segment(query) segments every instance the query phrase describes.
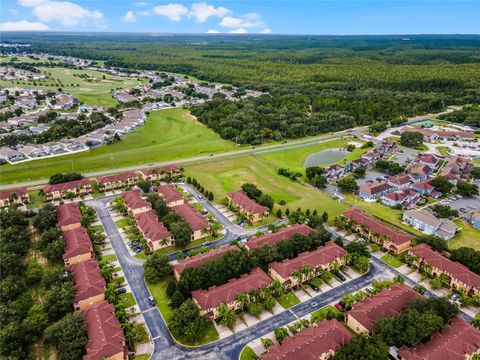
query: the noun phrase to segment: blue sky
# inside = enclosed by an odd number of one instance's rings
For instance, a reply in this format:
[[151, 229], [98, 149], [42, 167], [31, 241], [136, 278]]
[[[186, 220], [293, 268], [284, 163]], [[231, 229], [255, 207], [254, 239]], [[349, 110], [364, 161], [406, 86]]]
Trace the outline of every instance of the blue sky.
[[221, 1], [137, 1], [113, 0], [105, 1], [77, 0], [2, 0], [0, 11], [0, 30], [32, 30], [140, 32], [197, 33], [265, 33], [288, 34], [439, 34], [480, 34], [480, 1], [417, 1], [413, 0], [391, 1], [345, 1], [341, 0], [331, 1], [316, 0], [306, 1], [260, 1], [256, 0], [242, 1], [225, 0]]

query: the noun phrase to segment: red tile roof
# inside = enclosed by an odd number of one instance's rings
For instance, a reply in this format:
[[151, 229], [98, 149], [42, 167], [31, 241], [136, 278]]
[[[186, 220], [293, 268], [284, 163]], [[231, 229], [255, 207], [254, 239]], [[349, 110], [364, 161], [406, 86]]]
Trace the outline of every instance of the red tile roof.
[[401, 284], [395, 284], [371, 297], [367, 297], [363, 302], [356, 303], [348, 313], [348, 317], [352, 317], [370, 331], [373, 330], [375, 321], [381, 316], [391, 316], [396, 314], [403, 310], [411, 301], [420, 295], [407, 285]]
[[306, 266], [309, 266], [312, 270], [320, 266], [329, 264], [335, 260], [344, 256], [347, 252], [341, 247], [333, 242], [329, 242], [313, 251], [299, 254], [296, 258], [284, 260], [280, 262], [272, 262], [269, 266], [284, 279], [290, 276], [294, 271], [302, 269]]
[[90, 181], [87, 179], [79, 179], [81, 180], [77, 180], [68, 182], [45, 186], [43, 190], [46, 194], [54, 192], [62, 192], [74, 190], [79, 189], [82, 187], [87, 187], [91, 185]]
[[175, 186], [168, 184], [165, 185], [157, 186], [156, 190], [164, 199], [167, 204], [178, 201], [183, 199], [182, 194], [177, 190]]
[[453, 277], [461, 281], [468, 286], [480, 289], [480, 276], [467, 268], [467, 267], [457, 262], [455, 262], [445, 257], [432, 249], [429, 245], [423, 243], [409, 249], [409, 253], [416, 255], [419, 259], [424, 261], [432, 266], [448, 273]]
[[212, 250], [205, 253], [196, 255], [184, 260], [179, 261], [174, 267], [174, 268], [179, 275], [187, 268], [196, 268], [200, 266], [208, 261], [222, 257], [226, 252], [231, 251], [236, 251], [241, 250], [236, 246], [231, 245]]
[[71, 230], [65, 231], [61, 234], [65, 242], [65, 248], [63, 256], [63, 259], [68, 259], [77, 256], [92, 252], [93, 250], [91, 240], [87, 232], [83, 227], [79, 227]]
[[172, 237], [172, 235], [157, 218], [157, 214], [154, 210], [150, 210], [145, 212], [134, 215], [135, 219], [140, 230], [152, 241], [158, 241], [162, 239]]
[[153, 168], [143, 169], [139, 171], [145, 176], [149, 176], [153, 174], [163, 173], [180, 171], [180, 167], [178, 165], [174, 164], [170, 164], [162, 167], [157, 168]]
[[323, 320], [315, 326], [308, 327], [295, 335], [294, 337], [288, 337], [280, 344], [275, 344], [268, 348], [268, 352], [260, 358], [263, 360], [318, 360], [321, 355], [332, 350], [335, 351], [342, 346], [346, 345], [351, 339], [352, 335], [339, 321], [334, 319], [330, 320]]
[[259, 236], [254, 236], [247, 241], [246, 245], [249, 249], [253, 249], [258, 248], [264, 245], [272, 246], [282, 241], [286, 240], [290, 240], [295, 234], [299, 234], [307, 236], [313, 231], [308, 225], [302, 224], [295, 224], [290, 227], [279, 230], [274, 233], [269, 233]]
[[480, 330], [470, 325], [466, 322], [458, 317], [454, 317], [449, 324], [446, 325], [441, 332], [435, 333], [429, 341], [425, 343], [421, 343], [414, 349], [403, 347], [399, 350], [399, 355], [406, 360], [464, 360], [467, 355], [471, 355], [480, 349]]
[[123, 192], [121, 196], [124, 200], [128, 208], [132, 210], [143, 208], [151, 208], [150, 203], [142, 198], [140, 190], [131, 190], [129, 191]]
[[429, 166], [421, 163], [417, 163], [413, 165], [408, 169], [409, 173], [414, 174], [418, 174], [427, 176], [432, 172], [432, 168]]
[[404, 185], [410, 183], [408, 182], [412, 182], [412, 178], [407, 174], [398, 174], [398, 175], [390, 177], [387, 181], [396, 185]]
[[359, 191], [368, 195], [372, 196], [384, 191], [388, 190], [392, 188], [392, 186], [385, 182], [377, 182], [373, 183], [367, 183], [361, 186], [360, 185]]
[[57, 207], [57, 226], [58, 228], [69, 225], [75, 224], [81, 222], [82, 216], [80, 211], [76, 203], [68, 203], [66, 204], [62, 204]]
[[455, 167], [464, 168], [472, 164], [468, 159], [461, 157], [456, 156], [452, 156], [449, 160], [445, 166], [448, 167]]
[[0, 200], [4, 200], [9, 198], [12, 194], [18, 194], [16, 195], [20, 198], [28, 194], [27, 188], [26, 187], [22, 187], [13, 190], [9, 190], [0, 192]]
[[423, 153], [418, 157], [418, 161], [423, 162], [429, 164], [437, 164], [437, 163], [440, 159], [434, 154], [427, 153]]
[[87, 329], [88, 340], [87, 347], [87, 353], [82, 360], [102, 360], [116, 354], [125, 352], [125, 340], [123, 331], [118, 320], [115, 316], [115, 310], [114, 306], [106, 301], [99, 304], [94, 305], [82, 312]]
[[98, 184], [104, 184], [113, 182], [126, 181], [130, 179], [138, 178], [136, 173], [132, 171], [132, 172], [117, 174], [107, 176], [99, 177], [96, 180]]
[[362, 224], [366, 226], [371, 232], [375, 232], [381, 235], [385, 235], [394, 243], [398, 245], [403, 244], [412, 240], [411, 236], [399, 233], [372, 219], [356, 208], [351, 208], [353, 209], [347, 211], [342, 214], [343, 216], [354, 220], [358, 224]]
[[192, 205], [188, 204], [183, 204], [170, 208], [175, 212], [188, 224], [192, 231], [196, 231], [204, 229], [210, 225], [209, 221], [200, 214], [197, 211]]
[[425, 136], [430, 137], [435, 134], [440, 137], [448, 137], [446, 138], [460, 137], [474, 139], [474, 135], [472, 131], [453, 131], [437, 130], [415, 127], [414, 127], [407, 126], [402, 129], [402, 131], [407, 132], [419, 132], [423, 134]]
[[414, 184], [412, 185], [413, 187], [429, 191], [433, 191], [435, 188], [432, 184], [431, 186], [432, 179], [428, 179]]
[[270, 211], [267, 207], [260, 205], [255, 201], [249, 198], [242, 190], [238, 190], [238, 191], [228, 193], [227, 195], [232, 201], [240, 206], [247, 211], [255, 214], [256, 213], [262, 213]]
[[253, 290], [259, 290], [271, 284], [273, 280], [263, 271], [259, 268], [254, 268], [249, 274], [245, 274], [237, 279], [230, 279], [227, 283], [220, 286], [213, 286], [206, 290], [201, 289], [192, 292], [192, 296], [204, 310], [216, 308], [223, 303], [230, 303], [234, 301], [237, 294], [242, 293], [247, 293]]
[[77, 302], [96, 296], [105, 292], [106, 283], [100, 272], [100, 268], [98, 262], [94, 259], [89, 259], [89, 260], [68, 266], [68, 270], [73, 274], [75, 286], [75, 290], [74, 301]]

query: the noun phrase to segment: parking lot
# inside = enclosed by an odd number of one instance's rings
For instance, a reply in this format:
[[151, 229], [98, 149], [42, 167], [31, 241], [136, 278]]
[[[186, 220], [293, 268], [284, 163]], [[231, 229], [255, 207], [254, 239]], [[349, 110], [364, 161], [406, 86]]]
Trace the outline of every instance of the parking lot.
[[480, 209], [480, 197], [476, 196], [471, 198], [462, 198], [458, 195], [453, 195], [449, 197], [441, 200], [436, 203], [436, 205], [444, 205], [456, 210], [459, 211], [459, 215], [460, 215]]

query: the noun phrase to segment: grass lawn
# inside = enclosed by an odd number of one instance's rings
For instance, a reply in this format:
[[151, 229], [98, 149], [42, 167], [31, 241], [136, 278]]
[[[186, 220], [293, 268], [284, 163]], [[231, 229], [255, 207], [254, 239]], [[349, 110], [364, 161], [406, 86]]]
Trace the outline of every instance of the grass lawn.
[[300, 301], [298, 297], [291, 291], [290, 292], [282, 294], [282, 295], [276, 298], [280, 305], [286, 309], [287, 309], [295, 305], [300, 303]]
[[102, 259], [105, 260], [110, 263], [111, 262], [117, 261], [118, 260], [115, 254], [112, 254], [108, 255], [102, 256]]
[[441, 146], [437, 146], [436, 149], [438, 150], [441, 155], [445, 155], [450, 149], [449, 147]]
[[[194, 177], [206, 188], [214, 193], [216, 203], [221, 203], [225, 197], [227, 192], [238, 190], [242, 184], [247, 182], [256, 184], [263, 191], [272, 196], [275, 202], [273, 213], [280, 207], [284, 213], [287, 207], [294, 212], [298, 207], [304, 210], [308, 209], [312, 210], [317, 209], [319, 213], [327, 211], [329, 215], [329, 221], [333, 221], [333, 218], [349, 208], [348, 207], [330, 198], [326, 193], [314, 190], [298, 182], [294, 182], [287, 178], [279, 175], [273, 168], [252, 156], [245, 157], [185, 167], [185, 175]], [[286, 206], [279, 206], [278, 203], [281, 199], [286, 202]]]
[[480, 230], [475, 229], [469, 224], [461, 220], [456, 220], [455, 223], [462, 229], [459, 234], [453, 237], [449, 242], [449, 248], [454, 249], [462, 247], [469, 247], [474, 249], [480, 252]]
[[387, 254], [383, 256], [382, 255], [381, 260], [384, 262], [394, 268], [397, 268], [405, 264], [402, 262], [396, 257], [389, 254]]
[[475, 158], [477, 159], [473, 159], [472, 162], [478, 164], [480, 164], [480, 158]]
[[136, 305], [136, 302], [132, 293], [125, 293], [120, 295], [120, 302], [121, 300], [124, 304], [126, 309], [127, 308]]
[[43, 196], [42, 197], [39, 193], [39, 190], [30, 190], [32, 191], [28, 191], [29, 198], [30, 200], [28, 204], [27, 203], [27, 208], [30, 209], [41, 208], [45, 202]]
[[[318, 144], [313, 144], [294, 148], [287, 150], [266, 153], [255, 155], [267, 161], [271, 164], [278, 168], [287, 168], [304, 173], [305, 170], [304, 163], [306, 159], [309, 155], [323, 150], [337, 148], [341, 148], [346, 147], [347, 143], [353, 141], [352, 139], [344, 140], [338, 139], [340, 140], [333, 140]], [[347, 153], [349, 158], [352, 155], [359, 158], [359, 153], [368, 149], [356, 149], [351, 153]]]
[[[154, 298], [157, 305], [163, 317], [167, 324], [169, 323], [173, 315], [173, 311], [168, 305], [168, 301], [166, 293], [166, 288], [168, 283], [168, 279], [164, 279], [158, 283], [152, 284], [147, 283], [147, 287]], [[186, 345], [196, 346], [206, 344], [219, 339], [219, 335], [214, 326], [210, 321], [206, 334], [203, 339], [196, 343], [191, 344], [183, 343]]]
[[126, 135], [117, 143], [98, 147], [89, 151], [60, 157], [32, 161], [15, 165], [5, 164], [0, 167], [0, 183], [4, 184], [23, 181], [47, 178], [54, 172], [70, 172], [73, 166], [76, 172], [84, 173], [117, 168], [178, 159], [227, 151], [236, 149], [234, 143], [221, 139], [219, 135], [200, 123], [184, 109], [177, 108], [151, 112], [146, 123], [134, 131]]
[[91, 226], [91, 229], [97, 232], [104, 232], [104, 229], [102, 225], [97, 225], [95, 226]]
[[[51, 68], [39, 67], [40, 72], [47, 74], [47, 78], [42, 80], [30, 81], [20, 81], [20, 85], [24, 85], [31, 88], [40, 88], [50, 90], [55, 90], [60, 87], [66, 92], [73, 94], [82, 102], [93, 105], [99, 105], [105, 108], [114, 106], [118, 103], [111, 95], [111, 90], [118, 88], [131, 88], [138, 84], [137, 79], [115, 76], [96, 71], [84, 70], [77, 70], [59, 67], [57, 68]], [[17, 81], [0, 81], [0, 86], [12, 86], [17, 85]], [[88, 78], [75, 77], [74, 74], [88, 75]]]
[[480, 321], [480, 312], [475, 315], [475, 319], [479, 319]]
[[255, 353], [249, 346], [245, 346], [242, 350], [240, 354], [239, 360], [253, 360], [258, 359], [258, 358]]
[[333, 306], [332, 305], [328, 305], [324, 307], [311, 313], [311, 316], [319, 316], [319, 321], [323, 320], [326, 316], [327, 315], [327, 311], [329, 311], [329, 309], [333, 311], [337, 314], [340, 314], [340, 311]]
[[121, 219], [116, 221], [115, 224], [117, 228], [123, 228], [127, 226], [128, 226], [127, 218], [123, 218]]
[[151, 356], [150, 354], [143, 354], [139, 355], [135, 355], [134, 360], [149, 360]]

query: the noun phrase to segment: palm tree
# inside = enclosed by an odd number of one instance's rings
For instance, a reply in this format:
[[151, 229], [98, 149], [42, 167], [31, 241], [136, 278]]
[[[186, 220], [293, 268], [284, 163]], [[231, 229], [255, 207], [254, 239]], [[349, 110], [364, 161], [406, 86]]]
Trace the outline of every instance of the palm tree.
[[308, 265], [307, 266], [306, 264], [302, 270], [303, 274], [304, 274], [306, 279], [309, 279], [311, 274], [313, 273], [313, 269]]
[[271, 290], [274, 295], [274, 296], [278, 296], [282, 294], [284, 289], [280, 282], [281, 281], [275, 280], [271, 283], [270, 288]]
[[296, 270], [292, 272], [292, 274], [293, 278], [297, 280], [297, 285], [299, 286], [303, 281], [303, 272], [300, 270]]
[[210, 225], [209, 231], [210, 229], [210, 233], [213, 237], [217, 237], [218, 236], [218, 232], [221, 228], [221, 226], [219, 222], [215, 221]]
[[168, 238], [162, 238], [160, 241], [160, 243], [161, 247], [165, 247], [169, 245], [170, 241]]
[[344, 257], [343, 258], [344, 262], [348, 265], [350, 265], [354, 258], [354, 255], [351, 253], [346, 253]]
[[240, 308], [243, 312], [246, 303], [248, 300], [248, 296], [244, 293], [241, 293], [237, 294], [235, 300], [240, 304]]
[[389, 240], [388, 236], [384, 234], [385, 235], [381, 235], [379, 239], [379, 240], [384, 248], [385, 245], [385, 242], [389, 241]]
[[336, 272], [338, 271], [340, 266], [339, 265], [337, 261], [334, 261], [330, 263], [330, 268], [331, 270]]
[[269, 287], [265, 287], [261, 289], [260, 294], [262, 299], [264, 299], [269, 296], [271, 295], [271, 289], [270, 291]]
[[260, 294], [259, 293], [257, 290], [254, 289], [250, 291], [248, 295], [249, 297], [249, 302], [257, 302], [259, 299]]

